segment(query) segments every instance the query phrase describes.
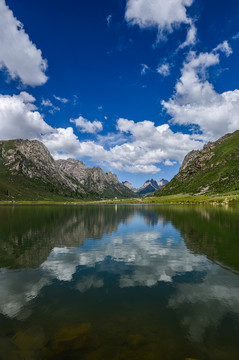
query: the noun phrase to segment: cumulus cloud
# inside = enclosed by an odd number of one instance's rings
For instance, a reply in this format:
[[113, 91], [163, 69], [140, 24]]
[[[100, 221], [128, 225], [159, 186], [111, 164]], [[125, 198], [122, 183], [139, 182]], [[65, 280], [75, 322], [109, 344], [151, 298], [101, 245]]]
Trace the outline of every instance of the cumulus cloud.
[[[117, 120], [117, 129], [116, 133], [98, 137], [96, 141], [79, 140], [72, 127], [62, 128], [53, 128], [46, 123], [34, 104], [35, 98], [27, 92], [22, 92], [18, 95], [0, 95], [0, 123], [1, 139], [5, 140], [18, 138], [39, 139], [47, 146], [51, 153], [56, 159], [72, 157], [77, 158], [88, 158], [95, 163], [105, 164], [120, 171], [127, 171], [133, 173], [156, 173], [160, 171], [160, 164], [165, 161], [169, 164], [182, 161], [186, 153], [193, 149], [201, 148], [202, 142], [194, 139], [189, 134], [175, 133], [171, 130], [168, 124], [156, 126], [154, 122], [146, 120], [138, 123], [131, 120], [121, 118]], [[75, 120], [70, 120], [78, 126], [81, 126], [84, 131], [92, 132], [101, 129], [102, 124], [96, 121], [92, 123], [85, 119], [79, 118]], [[44, 105], [51, 108], [51, 102], [45, 100]]]
[[0, 95], [0, 129], [1, 139], [4, 140], [20, 138], [26, 139], [39, 138], [43, 134], [47, 133], [53, 130], [44, 120], [41, 114], [37, 111], [35, 111], [36, 107], [33, 103], [35, 101], [34, 97], [26, 92], [22, 92], [18, 95]]
[[42, 58], [41, 50], [37, 49], [23, 29], [23, 24], [15, 18], [11, 10], [7, 6], [4, 0], [0, 0], [0, 68], [6, 68], [9, 74], [12, 79], [20, 78], [23, 84], [34, 86], [43, 84], [47, 81], [47, 77], [45, 74], [47, 67], [47, 61]]
[[22, 98], [22, 101], [26, 104], [34, 103], [36, 100], [33, 96], [25, 91], [23, 91], [18, 95], [21, 100]]
[[99, 121], [95, 121], [91, 122], [81, 116], [80, 116], [76, 119], [71, 119], [70, 121], [76, 125], [80, 132], [85, 133], [90, 133], [94, 134], [103, 130], [103, 126], [101, 122]]
[[121, 145], [117, 145], [110, 149], [106, 157], [110, 159], [112, 166], [119, 170], [125, 169], [128, 171], [135, 173], [145, 173], [150, 172], [155, 173], [160, 171], [158, 164], [166, 159], [180, 161], [182, 161], [186, 153], [192, 149], [198, 148], [201, 146], [201, 142], [193, 140], [188, 134], [174, 133], [170, 128], [168, 124], [164, 124], [160, 126], [156, 126], [152, 121], [147, 121], [147, 120], [137, 123], [131, 120], [120, 118], [117, 122], [117, 129], [121, 132], [129, 135], [128, 142]]
[[156, 70], [157, 72], [158, 73], [163, 76], [165, 77], [170, 75], [170, 65], [168, 63], [164, 63], [166, 64], [159, 65]]
[[107, 152], [103, 147], [104, 146], [99, 145], [92, 141], [79, 141], [78, 137], [75, 135], [72, 126], [67, 128], [58, 128], [42, 137], [42, 140], [56, 159], [74, 157], [72, 158], [87, 157], [91, 158], [95, 161], [102, 160]]
[[130, 24], [137, 25], [142, 28], [158, 28], [159, 33], [168, 32], [172, 32], [174, 28], [182, 23], [189, 24], [191, 23], [191, 19], [187, 15], [186, 8], [191, 6], [194, 0], [150, 0], [152, 1], [144, 0], [128, 0], [126, 7], [125, 18]]
[[162, 101], [163, 108], [172, 116], [172, 122], [182, 125], [197, 125], [202, 133], [201, 139], [210, 140], [216, 139], [226, 133], [236, 131], [239, 127], [239, 90], [229, 91], [222, 93], [218, 93], [207, 79], [207, 71], [209, 67], [219, 64], [220, 60], [219, 55], [219, 51], [224, 53], [228, 56], [231, 52], [229, 44], [226, 42], [220, 44], [210, 53], [203, 53], [197, 54], [191, 51], [182, 69], [180, 78], [176, 84], [175, 89], [175, 94], [167, 101]]
[[[159, 163], [165, 160], [173, 162], [177, 161], [181, 162], [188, 151], [201, 147], [202, 143], [192, 138], [189, 134], [175, 133], [171, 130], [168, 124], [157, 126], [151, 121], [135, 122], [131, 120], [119, 118], [117, 122], [117, 128], [119, 132], [117, 138], [123, 144], [115, 144], [114, 140], [107, 150], [105, 146], [104, 136], [101, 136], [99, 145], [94, 141], [80, 141], [73, 131], [72, 127], [55, 129], [51, 132], [43, 136], [42, 140], [49, 149], [55, 158], [63, 158], [72, 157], [79, 158], [88, 157], [94, 162], [98, 161], [106, 164], [120, 171], [127, 171], [133, 173], [156, 173], [160, 171]], [[105, 138], [108, 139], [108, 134]]]

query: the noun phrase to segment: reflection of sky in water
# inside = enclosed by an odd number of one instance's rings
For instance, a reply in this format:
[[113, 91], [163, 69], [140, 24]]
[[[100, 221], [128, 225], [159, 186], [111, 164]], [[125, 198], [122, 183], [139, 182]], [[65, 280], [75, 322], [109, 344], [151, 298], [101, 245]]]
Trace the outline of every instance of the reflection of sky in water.
[[[31, 300], [37, 297], [44, 286], [49, 285], [56, 279], [63, 282], [71, 282], [75, 273], [79, 274], [83, 268], [94, 270], [88, 275], [79, 276], [74, 284], [75, 289], [83, 293], [91, 288], [99, 289], [104, 287], [103, 271], [118, 276], [118, 287], [127, 289], [137, 286], [151, 287], [157, 285], [159, 281], [166, 283], [174, 289], [168, 300], [168, 307], [172, 309], [182, 309], [183, 317], [181, 321], [183, 325], [189, 328], [189, 335], [195, 341], [200, 341], [202, 335], [209, 324], [218, 324], [226, 313], [231, 312], [239, 314], [239, 297], [238, 276], [212, 263], [204, 255], [195, 255], [190, 252], [182, 240], [179, 232], [168, 222], [160, 221], [156, 224], [148, 224], [142, 213], [134, 216], [124, 223], [120, 224], [117, 231], [110, 235], [104, 235], [101, 240], [87, 240], [83, 246], [74, 248], [56, 247], [52, 250], [47, 259], [37, 270], [29, 269], [23, 269], [16, 271], [4, 269], [0, 270], [0, 313], [13, 318], [18, 316]], [[178, 277], [196, 272], [202, 274], [199, 281], [193, 283], [193, 275], [187, 282], [177, 281]]]

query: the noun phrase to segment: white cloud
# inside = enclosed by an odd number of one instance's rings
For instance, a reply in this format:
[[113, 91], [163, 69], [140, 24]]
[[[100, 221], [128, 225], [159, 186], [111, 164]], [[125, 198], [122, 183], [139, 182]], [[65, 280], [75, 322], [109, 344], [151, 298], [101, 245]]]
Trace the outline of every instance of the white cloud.
[[188, 46], [195, 45], [197, 38], [196, 39], [197, 31], [197, 30], [194, 24], [192, 22], [188, 31], [186, 39], [186, 40], [178, 47], [182, 49]]
[[44, 100], [46, 99], [42, 99], [41, 105], [47, 107], [54, 107], [54, 106], [50, 100], [48, 99]]
[[233, 53], [231, 46], [229, 45], [228, 41], [224, 41], [224, 42], [219, 44], [213, 51], [215, 52], [220, 51], [226, 54], [227, 58], [229, 56]]
[[[106, 139], [101, 135], [98, 145], [95, 141], [80, 141], [73, 131], [72, 127], [65, 128], [58, 128], [43, 136], [42, 140], [49, 149], [55, 158], [65, 158], [69, 157], [80, 158], [88, 157], [95, 162], [105, 163], [111, 167], [120, 171], [127, 171], [133, 173], [156, 173], [160, 171], [159, 163], [169, 159], [173, 162], [178, 161], [182, 161], [186, 153], [193, 149], [201, 147], [202, 143], [193, 139], [189, 134], [173, 133], [167, 124], [156, 126], [152, 121], [145, 121], [137, 123], [131, 120], [123, 119], [118, 119], [117, 124], [118, 133], [110, 136], [106, 135]], [[108, 150], [104, 146], [106, 141], [111, 140]]]
[[[1, 139], [5, 140], [18, 138], [29, 139], [37, 138], [45, 144], [56, 159], [72, 157], [81, 159], [86, 157], [92, 160], [95, 164], [100, 163], [106, 164], [112, 168], [133, 173], [156, 173], [160, 171], [159, 163], [169, 159], [171, 162], [176, 161], [182, 161], [186, 153], [193, 149], [201, 147], [202, 142], [194, 140], [189, 134], [173, 133], [168, 124], [157, 126], [152, 122], [147, 120], [137, 123], [131, 120], [121, 118], [117, 120], [117, 133], [96, 137], [97, 141], [81, 141], [74, 132], [72, 127], [54, 129], [45, 122], [41, 114], [37, 111], [34, 104], [35, 98], [26, 92], [22, 92], [18, 95], [0, 95], [0, 125]], [[90, 122], [82, 118], [82, 123], [80, 118], [71, 121], [76, 123], [76, 125], [84, 127], [84, 131], [94, 131], [99, 130], [102, 126], [100, 122]], [[46, 100], [42, 104], [51, 108], [51, 102]]]
[[99, 121], [95, 121], [91, 122], [81, 116], [78, 117], [80, 118], [74, 119], [69, 120], [76, 125], [80, 132], [81, 131], [83, 133], [90, 133], [94, 134], [103, 130], [103, 126], [101, 122]]
[[156, 70], [157, 72], [158, 73], [163, 76], [165, 77], [170, 75], [170, 65], [168, 63], [164, 63], [166, 64], [159, 65]]
[[72, 127], [67, 128], [58, 128], [42, 137], [42, 140], [52, 154], [56, 159], [63, 158], [74, 157], [72, 158], [81, 157], [87, 157], [92, 158], [94, 161], [103, 160], [107, 152], [101, 145], [97, 145], [94, 141], [84, 141], [80, 142], [77, 136], [75, 135]]
[[53, 114], [57, 111], [60, 111], [60, 108], [56, 106], [53, 105], [50, 99], [42, 99], [41, 105], [45, 107], [46, 107], [50, 108], [49, 112], [52, 114]]
[[207, 69], [212, 66], [220, 63], [218, 51], [222, 51], [228, 56], [231, 52], [230, 47], [226, 41], [218, 46], [210, 53], [201, 53], [198, 55], [194, 52], [190, 52], [188, 58], [183, 67], [180, 78], [176, 84], [174, 96], [168, 101], [163, 101], [162, 104], [167, 112], [172, 116], [172, 122], [182, 125], [188, 125], [192, 124], [198, 126], [202, 132], [202, 138], [205, 140], [212, 140], [218, 138], [226, 133], [236, 131], [239, 127], [239, 90], [229, 91], [222, 93], [217, 93], [211, 83], [206, 79], [207, 75]]
[[159, 32], [161, 33], [164, 31], [172, 32], [173, 28], [181, 24], [182, 23], [189, 24], [191, 21], [186, 12], [186, 8], [192, 5], [193, 0], [150, 0], [152, 1], [144, 0], [128, 0], [127, 3], [125, 17], [128, 22], [134, 25], [137, 25], [142, 28], [150, 28], [154, 27], [158, 28]]
[[174, 161], [172, 161], [168, 159], [167, 158], [164, 162], [164, 165], [167, 166], [172, 166], [176, 164], [176, 162]]
[[234, 40], [235, 40], [239, 39], [239, 33], [235, 34], [232, 38]]
[[117, 122], [117, 129], [122, 133], [130, 135], [127, 141], [121, 145], [117, 145], [113, 147], [108, 151], [106, 159], [110, 162], [113, 167], [119, 170], [124, 170], [134, 173], [145, 173], [150, 172], [155, 173], [160, 171], [160, 169], [157, 165], [166, 159], [170, 159], [178, 161], [182, 161], [186, 153], [192, 149], [199, 148], [201, 143], [192, 139], [189, 134], [173, 133], [167, 123], [157, 127], [153, 122], [145, 120], [145, 121], [136, 123], [131, 120], [120, 118]]
[[148, 71], [149, 70], [149, 66], [145, 64], [141, 64], [141, 75], [145, 75]]
[[62, 155], [67, 154], [66, 158], [70, 156], [74, 157], [76, 156], [78, 149], [80, 145], [79, 141], [77, 137], [74, 133], [72, 127], [67, 127], [69, 128], [59, 128], [54, 130], [54, 131], [47, 134], [42, 138], [43, 142], [47, 147], [55, 158], [61, 158], [65, 157]]
[[112, 20], [112, 14], [111, 14], [106, 17], [107, 25], [108, 29], [110, 27]]
[[59, 97], [55, 95], [53, 95], [54, 98], [59, 101], [65, 104], [66, 103], [69, 101], [68, 99]]
[[43, 134], [47, 133], [53, 130], [44, 120], [40, 113], [38, 111], [34, 111], [36, 107], [34, 106], [33, 102], [35, 101], [34, 97], [26, 92], [21, 92], [20, 95], [0, 95], [0, 128], [1, 140], [4, 140], [20, 138], [26, 139], [39, 138]]
[[22, 100], [23, 102], [27, 104], [28, 103], [32, 103], [36, 101], [36, 99], [30, 94], [24, 91], [23, 91], [18, 95]]
[[47, 67], [47, 61], [42, 58], [41, 50], [37, 49], [23, 29], [23, 25], [15, 18], [11, 10], [7, 6], [4, 0], [0, 0], [0, 68], [6, 68], [9, 74], [12, 79], [20, 78], [23, 84], [34, 86], [43, 84], [47, 81], [47, 77], [45, 74]]

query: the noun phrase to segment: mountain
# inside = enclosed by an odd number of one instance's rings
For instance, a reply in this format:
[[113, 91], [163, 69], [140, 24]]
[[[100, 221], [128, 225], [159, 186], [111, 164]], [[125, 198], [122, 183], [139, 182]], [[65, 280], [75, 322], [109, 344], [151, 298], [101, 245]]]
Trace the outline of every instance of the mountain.
[[168, 183], [168, 180], [164, 179], [161, 179], [161, 180], [157, 182], [159, 188], [163, 187], [164, 186]]
[[131, 183], [127, 181], [123, 181], [125, 182], [122, 182], [122, 184], [131, 190], [135, 192], [138, 190], [136, 189], [135, 189]]
[[155, 193], [156, 196], [170, 195], [184, 193], [199, 195], [200, 194], [206, 194], [221, 193], [231, 191], [239, 190], [239, 130], [231, 134], [226, 135], [214, 142], [210, 142], [204, 146], [202, 150], [194, 150], [187, 154], [182, 164], [178, 174], [166, 185]]
[[132, 184], [129, 182], [128, 181], [122, 182], [122, 184], [139, 195], [146, 195], [154, 193], [154, 192], [168, 183], [168, 181], [164, 179], [161, 179], [161, 180], [157, 182], [156, 180], [152, 179], [151, 180], [147, 180], [143, 185], [142, 187], [138, 188], [134, 188]]
[[37, 140], [30, 141], [28, 140], [16, 139], [18, 140], [0, 141], [0, 200], [42, 200], [47, 199], [58, 200], [63, 197], [74, 198], [95, 198], [93, 199], [116, 197], [125, 198], [135, 196], [133, 192], [122, 185], [114, 174], [105, 172], [99, 167], [88, 168], [80, 161], [72, 159], [55, 161], [44, 144]]
[[99, 167], [87, 168], [82, 161], [80, 161], [73, 159], [68, 159], [66, 160], [60, 160], [56, 161], [62, 171], [67, 174], [78, 184], [79, 184], [85, 188], [87, 192], [108, 198], [117, 197], [121, 198], [126, 197], [131, 197], [136, 195], [129, 189], [122, 185], [122, 184], [118, 179], [116, 175], [109, 172], [105, 172]]
[[145, 195], [150, 193], [154, 193], [159, 187], [157, 181], [153, 179], [149, 180], [147, 180], [143, 185], [143, 186], [138, 189], [137, 188], [137, 193], [140, 195]]

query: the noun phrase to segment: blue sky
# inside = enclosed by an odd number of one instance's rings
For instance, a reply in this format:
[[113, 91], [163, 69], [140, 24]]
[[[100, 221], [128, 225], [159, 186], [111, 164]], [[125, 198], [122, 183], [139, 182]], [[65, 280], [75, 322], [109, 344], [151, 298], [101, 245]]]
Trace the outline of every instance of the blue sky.
[[239, 3], [233, 1], [207, 0], [116, 0], [92, 1], [72, 0], [40, 0], [0, 0], [0, 139], [27, 138], [32, 139], [36, 138], [44, 142], [55, 158], [73, 157], [84, 161], [87, 166], [101, 166], [104, 170], [116, 173], [121, 181], [128, 180], [138, 187], [148, 178], [169, 179], [177, 172], [184, 157], [190, 150], [201, 148], [205, 142], [216, 139], [228, 132], [239, 130], [239, 92], [238, 88], [239, 32]]

